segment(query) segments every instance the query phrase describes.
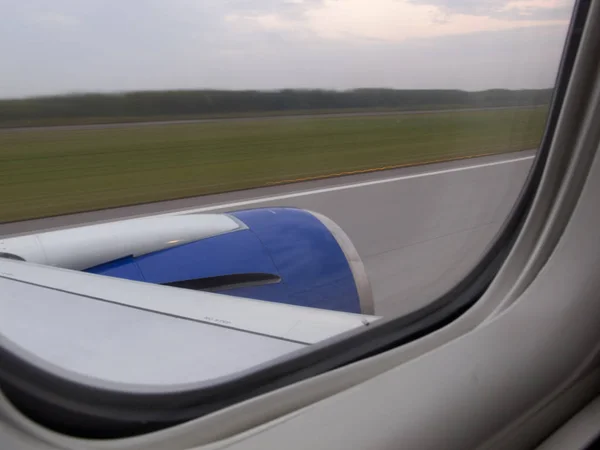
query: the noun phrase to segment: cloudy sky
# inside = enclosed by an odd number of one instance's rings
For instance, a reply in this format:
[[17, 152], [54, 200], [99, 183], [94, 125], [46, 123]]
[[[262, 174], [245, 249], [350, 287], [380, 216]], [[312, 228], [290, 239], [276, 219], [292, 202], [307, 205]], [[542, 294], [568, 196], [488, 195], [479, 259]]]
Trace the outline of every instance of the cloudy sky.
[[342, 89], [358, 87], [431, 88], [455, 88], [473, 90], [492, 88], [532, 88], [553, 86], [574, 0], [20, 0], [0, 0], [0, 52], [2, 56], [0, 75], [0, 98], [69, 92], [204, 88], [252, 89], [273, 89], [285, 87], [312, 87]]

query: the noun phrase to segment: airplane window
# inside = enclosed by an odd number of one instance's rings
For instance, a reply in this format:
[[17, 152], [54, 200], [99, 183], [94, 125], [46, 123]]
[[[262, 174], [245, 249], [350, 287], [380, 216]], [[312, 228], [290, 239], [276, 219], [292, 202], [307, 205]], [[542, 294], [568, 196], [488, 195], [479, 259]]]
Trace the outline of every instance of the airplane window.
[[[393, 319], [428, 315], [427, 307], [469, 279], [512, 216], [527, 186], [556, 111], [557, 79], [573, 13], [573, 0], [496, 0], [484, 3], [437, 0], [304, 0], [125, 2], [90, 0], [86, 2], [27, 0], [5, 7], [0, 18], [0, 45], [4, 59], [0, 98], [0, 258], [0, 327], [3, 346], [22, 359], [4, 358], [22, 368], [27, 360], [59, 379], [134, 392], [193, 383], [203, 386], [250, 373], [293, 355], [307, 358], [311, 350], [343, 333], [352, 336], [381, 327], [398, 328]], [[48, 425], [59, 428], [77, 422], [72, 411]], [[41, 420], [42, 410], [28, 400], [21, 407]], [[66, 383], [63, 392], [79, 392]]]

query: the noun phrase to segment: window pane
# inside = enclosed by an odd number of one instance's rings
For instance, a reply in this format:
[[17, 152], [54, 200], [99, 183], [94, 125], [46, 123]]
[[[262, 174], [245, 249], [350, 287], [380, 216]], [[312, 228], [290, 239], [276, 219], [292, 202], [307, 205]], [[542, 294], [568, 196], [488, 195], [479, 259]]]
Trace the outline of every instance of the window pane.
[[[109, 380], [145, 384], [203, 381], [242, 371], [349, 330], [418, 310], [449, 290], [474, 267], [508, 215], [527, 177], [541, 140], [574, 2], [533, 0], [452, 3], [445, 0], [301, 0], [129, 2], [57, 0], [51, 4], [30, 0], [4, 8], [0, 21], [0, 48], [5, 56], [0, 97], [0, 278], [2, 287], [0, 333], [45, 360], [75, 372]], [[155, 215], [176, 211], [186, 214]]]

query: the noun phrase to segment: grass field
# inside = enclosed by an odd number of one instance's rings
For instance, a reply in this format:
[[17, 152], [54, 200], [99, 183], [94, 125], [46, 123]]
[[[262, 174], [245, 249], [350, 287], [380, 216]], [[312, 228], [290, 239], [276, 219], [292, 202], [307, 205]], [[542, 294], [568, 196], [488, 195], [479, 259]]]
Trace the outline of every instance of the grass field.
[[10, 221], [250, 188], [286, 181], [396, 165], [415, 164], [485, 154], [524, 150], [536, 147], [542, 134], [547, 108], [488, 111], [330, 118], [258, 119], [254, 121], [169, 125], [105, 129], [0, 131], [0, 222]]

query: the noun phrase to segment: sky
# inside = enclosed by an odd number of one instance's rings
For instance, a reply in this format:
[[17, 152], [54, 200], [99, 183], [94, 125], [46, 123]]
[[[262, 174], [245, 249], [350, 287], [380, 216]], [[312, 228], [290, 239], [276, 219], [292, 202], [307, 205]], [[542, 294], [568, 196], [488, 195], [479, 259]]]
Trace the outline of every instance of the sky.
[[493, 88], [544, 88], [553, 86], [573, 6], [574, 0], [20, 0], [0, 0], [0, 52], [3, 61], [0, 70], [0, 99], [63, 93], [171, 89], [260, 89], [305, 88], [345, 89], [361, 87], [385, 87], [407, 89], [427, 89], [432, 88], [478, 90]]

